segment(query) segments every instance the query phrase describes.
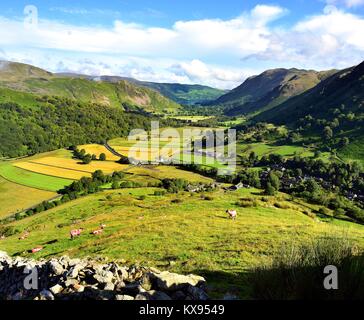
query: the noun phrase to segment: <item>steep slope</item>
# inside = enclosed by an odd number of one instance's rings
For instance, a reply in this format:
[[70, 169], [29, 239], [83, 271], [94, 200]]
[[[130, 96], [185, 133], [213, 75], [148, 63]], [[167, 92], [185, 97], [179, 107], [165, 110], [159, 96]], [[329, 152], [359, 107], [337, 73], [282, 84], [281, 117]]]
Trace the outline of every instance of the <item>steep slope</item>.
[[124, 112], [121, 108], [114, 108], [98, 104], [84, 103], [70, 99], [58, 97], [38, 97], [34, 106], [30, 106], [26, 104], [22, 105], [13, 102], [0, 103], [0, 158], [5, 157], [15, 157], [29, 155], [53, 150], [74, 145], [90, 143], [102, 143], [112, 138], [129, 135], [131, 129], [138, 128], [149, 128], [151, 117], [147, 117], [139, 114]]
[[292, 124], [296, 123], [302, 118], [308, 116], [317, 119], [319, 118], [329, 120], [334, 118], [335, 114], [333, 109], [340, 108], [344, 114], [355, 113], [361, 112], [364, 104], [364, 62], [355, 67], [343, 70], [331, 76], [313, 88], [297, 96], [292, 98], [270, 110], [257, 115], [253, 120], [271, 122], [285, 124]]
[[115, 83], [124, 80], [135, 84], [141, 86], [157, 91], [164, 96], [180, 104], [188, 105], [192, 105], [202, 103], [207, 103], [213, 101], [221, 96], [227, 92], [226, 90], [222, 90], [201, 85], [194, 85], [174, 83], [161, 83], [141, 81], [132, 78], [115, 76], [106, 76], [96, 77], [92, 76], [68, 73], [61, 73], [57, 75], [65, 77], [70, 77], [87, 79], [91, 80], [108, 82]]
[[212, 103], [215, 105], [223, 105], [226, 109], [226, 114], [231, 115], [247, 114], [269, 109], [281, 103], [291, 97], [301, 93], [313, 87], [329, 75], [335, 71], [324, 72], [320, 72], [295, 69], [274, 69], [268, 70], [257, 76], [252, 77], [248, 79], [241, 85]]
[[39, 96], [46, 95], [52, 95], [62, 97], [75, 99], [82, 102], [91, 102], [113, 107], [123, 107], [128, 110], [134, 110], [141, 109], [148, 112], [155, 113], [173, 113], [182, 106], [170, 100], [154, 90], [123, 80], [114, 83], [108, 82], [93, 81], [85, 78], [58, 76], [38, 68], [28, 65], [10, 62], [2, 62], [0, 66], [0, 87], [18, 91], [32, 93]]

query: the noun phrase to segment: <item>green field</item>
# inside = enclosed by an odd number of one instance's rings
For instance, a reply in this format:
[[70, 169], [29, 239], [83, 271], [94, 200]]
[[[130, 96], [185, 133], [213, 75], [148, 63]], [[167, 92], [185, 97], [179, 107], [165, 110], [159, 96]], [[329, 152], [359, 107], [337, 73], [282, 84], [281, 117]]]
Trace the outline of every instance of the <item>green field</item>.
[[15, 167], [9, 162], [0, 162], [0, 175], [7, 180], [18, 184], [39, 189], [43, 190], [52, 191], [56, 191], [62, 189], [63, 187], [72, 183], [72, 180], [50, 176], [45, 175], [32, 172], [28, 171]]
[[56, 193], [37, 189], [28, 187], [21, 185], [8, 181], [1, 177], [0, 178], [0, 218], [13, 214], [17, 212], [22, 211], [34, 205], [43, 201], [48, 200], [56, 196]]
[[[236, 293], [241, 297], [245, 297], [246, 284], [242, 275], [254, 267], [269, 260], [283, 242], [305, 242], [324, 234], [339, 235], [345, 233], [360, 246], [364, 245], [363, 234], [364, 226], [345, 222], [339, 223], [310, 218], [303, 211], [313, 211], [309, 205], [301, 205], [287, 201], [284, 195], [270, 198], [269, 202], [262, 202], [258, 190], [242, 190], [235, 192], [218, 191], [209, 193], [209, 200], [203, 200], [200, 194], [181, 193], [177, 195], [154, 196], [154, 188], [107, 191], [82, 198], [56, 208], [10, 224], [20, 233], [26, 230], [30, 232], [30, 237], [19, 242], [17, 233], [1, 241], [2, 249], [11, 254], [28, 254], [23, 252], [36, 246], [44, 245], [44, 250], [34, 255], [35, 258], [66, 254], [76, 257], [95, 256], [123, 260], [129, 263], [139, 263], [177, 272], [202, 274], [206, 276], [210, 287], [210, 296], [217, 298], [227, 291]], [[241, 197], [255, 199], [255, 207], [238, 207], [235, 203]], [[80, 227], [86, 228], [82, 236], [73, 241], [69, 240], [69, 230]], [[104, 235], [98, 237], [88, 234], [102, 223], [107, 225]], [[237, 208], [238, 218], [235, 222], [228, 219], [224, 211], [228, 208]], [[277, 202], [286, 204], [287, 209], [280, 209], [274, 206]], [[141, 195], [147, 196], [144, 200], [138, 200]], [[176, 197], [180, 199], [179, 203], [172, 202]], [[51, 244], [45, 244], [53, 240], [58, 240]]]

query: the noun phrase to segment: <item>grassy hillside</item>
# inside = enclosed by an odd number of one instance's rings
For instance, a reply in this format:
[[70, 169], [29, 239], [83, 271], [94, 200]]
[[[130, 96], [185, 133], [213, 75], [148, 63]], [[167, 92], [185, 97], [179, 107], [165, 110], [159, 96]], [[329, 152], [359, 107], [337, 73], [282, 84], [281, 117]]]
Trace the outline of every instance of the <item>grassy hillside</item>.
[[114, 107], [141, 109], [148, 112], [164, 114], [176, 112], [180, 107], [177, 103], [173, 102], [156, 91], [124, 80], [121, 80], [115, 83], [97, 81], [76, 77], [61, 77], [32, 66], [17, 63], [3, 62], [0, 72], [0, 87], [22, 92], [32, 93], [39, 96], [46, 95], [51, 95], [74, 99], [81, 102], [88, 102], [101, 104]]
[[226, 109], [225, 113], [228, 115], [239, 115], [252, 113], [269, 109], [281, 103], [291, 97], [301, 93], [315, 86], [324, 78], [333, 72], [321, 72], [293, 69], [272, 69], [264, 72], [260, 75], [249, 78], [241, 85], [225, 95], [216, 100], [212, 104], [224, 106]]
[[[266, 121], [283, 124], [296, 123], [302, 118], [309, 115], [312, 117], [330, 120], [335, 118], [334, 109], [341, 108], [344, 113], [355, 112], [359, 111], [364, 102], [364, 62], [355, 67], [341, 71], [331, 76], [313, 88], [295, 97], [294, 97], [272, 109], [256, 116], [254, 120], [261, 121]], [[281, 117], [283, 113], [285, 116]]]
[[[270, 197], [269, 202], [262, 202], [256, 190], [242, 190], [235, 192], [216, 191], [208, 194], [211, 200], [202, 200], [200, 194], [183, 193], [178, 195], [155, 196], [153, 188], [109, 191], [82, 198], [56, 208], [7, 225], [14, 228], [15, 234], [1, 241], [2, 249], [12, 254], [29, 255], [24, 251], [43, 244], [44, 250], [34, 255], [35, 258], [66, 254], [76, 257], [92, 256], [107, 257], [132, 263], [136, 262], [174, 271], [183, 272], [192, 272], [206, 276], [210, 287], [211, 297], [220, 297], [229, 290], [243, 298], [247, 294], [244, 274], [252, 268], [270, 260], [271, 255], [278, 251], [282, 242], [304, 243], [325, 234], [338, 235], [345, 233], [359, 245], [364, 245], [361, 235], [364, 230], [362, 226], [344, 222], [324, 221], [311, 218], [302, 212], [316, 210], [305, 204], [293, 203], [285, 200], [284, 196]], [[255, 199], [256, 206], [243, 208], [237, 207], [236, 203], [241, 197]], [[70, 241], [69, 230], [79, 227], [86, 228], [80, 238]], [[224, 211], [228, 208], [237, 208], [239, 216], [236, 221], [228, 220]], [[100, 237], [88, 234], [102, 223], [108, 226]], [[20, 241], [18, 238], [25, 230], [30, 232], [29, 238]], [[286, 203], [286, 209], [280, 209], [274, 205], [278, 203]], [[180, 199], [177, 204], [171, 200]]]
[[218, 89], [200, 85], [173, 84], [163, 83], [141, 82], [142, 85], [153, 89], [159, 92], [163, 95], [176, 102], [180, 104], [187, 105], [191, 105], [201, 103], [206, 103], [214, 100], [226, 93], [226, 91]]
[[[100, 76], [102, 77], [97, 77], [99, 80], [112, 83], [117, 83], [124, 80], [135, 84], [141, 86], [152, 89], [158, 92], [164, 96], [180, 104], [185, 105], [192, 105], [200, 103], [204, 103], [215, 100], [221, 96], [226, 93], [226, 90], [222, 90], [201, 85], [195, 85], [172, 83], [159, 83], [153, 82], [141, 81], [131, 78], [115, 76]], [[69, 77], [81, 78], [86, 79], [96, 79], [92, 76], [72, 74], [67, 74], [59, 74], [60, 76]]]

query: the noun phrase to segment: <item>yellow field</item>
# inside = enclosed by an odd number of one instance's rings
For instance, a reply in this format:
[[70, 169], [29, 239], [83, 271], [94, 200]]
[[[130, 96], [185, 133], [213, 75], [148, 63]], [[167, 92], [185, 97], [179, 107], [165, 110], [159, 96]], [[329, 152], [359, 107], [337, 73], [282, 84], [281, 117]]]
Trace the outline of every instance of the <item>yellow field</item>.
[[67, 169], [79, 171], [83, 173], [92, 173], [97, 170], [101, 170], [105, 173], [111, 173], [115, 171], [121, 171], [127, 168], [130, 165], [124, 165], [113, 162], [103, 161], [93, 161], [89, 164], [84, 164], [80, 163], [80, 160], [72, 159], [68, 159], [53, 157], [45, 157], [32, 161], [34, 163], [47, 165], [62, 169]]
[[14, 183], [8, 181], [0, 177], [0, 218], [13, 214], [19, 211], [22, 211], [36, 204], [54, 197], [56, 193], [37, 189], [24, 186]]
[[26, 170], [46, 175], [65, 178], [69, 179], [78, 180], [85, 176], [90, 177], [92, 173], [80, 171], [60, 168], [49, 165], [35, 163], [33, 162], [19, 162], [14, 165], [15, 166]]
[[106, 160], [109, 161], [118, 161], [120, 157], [116, 156], [107, 149], [102, 145], [94, 144], [89, 144], [87, 145], [82, 145], [78, 146], [79, 151], [80, 150], [84, 149], [88, 154], [95, 154], [98, 158], [102, 152], [103, 153], [106, 155]]

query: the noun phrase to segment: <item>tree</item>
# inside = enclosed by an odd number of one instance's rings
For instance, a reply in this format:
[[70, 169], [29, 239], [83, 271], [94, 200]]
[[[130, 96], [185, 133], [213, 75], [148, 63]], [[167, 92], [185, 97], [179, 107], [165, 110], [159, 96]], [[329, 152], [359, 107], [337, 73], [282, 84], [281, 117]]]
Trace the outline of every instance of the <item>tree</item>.
[[120, 187], [120, 183], [119, 183], [116, 181], [115, 180], [112, 184], [112, 189], [118, 189]]
[[278, 191], [280, 187], [280, 182], [279, 178], [276, 173], [275, 173], [271, 171], [268, 176], [268, 181], [271, 185], [274, 188]]
[[345, 138], [342, 138], [340, 142], [340, 146], [343, 147], [347, 146], [350, 142], [350, 141], [348, 137], [343, 137]]
[[83, 164], [87, 164], [91, 163], [92, 159], [92, 157], [88, 154], [86, 155], [82, 158], [82, 160]]
[[324, 137], [326, 140], [330, 140], [333, 136], [333, 132], [331, 128], [328, 126], [327, 125], [324, 129], [323, 134], [324, 132]]
[[99, 160], [102, 161], [106, 161], [106, 154], [105, 153], [101, 153], [99, 156]]
[[129, 158], [125, 156], [122, 156], [118, 161], [118, 163], [123, 164], [130, 164]]
[[276, 190], [268, 181], [267, 186], [265, 190], [265, 192], [267, 195], [271, 195], [272, 196], [276, 194]]

